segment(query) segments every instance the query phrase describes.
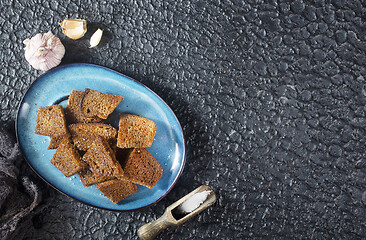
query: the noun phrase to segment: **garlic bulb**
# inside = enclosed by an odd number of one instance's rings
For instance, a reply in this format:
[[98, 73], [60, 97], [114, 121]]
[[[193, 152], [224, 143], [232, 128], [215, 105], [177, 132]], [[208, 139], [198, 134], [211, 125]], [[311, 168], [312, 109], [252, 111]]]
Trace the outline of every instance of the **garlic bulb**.
[[98, 28], [96, 32], [91, 36], [90, 41], [90, 48], [94, 47], [98, 45], [101, 39], [103, 32], [104, 31]]
[[46, 33], [39, 33], [34, 36], [30, 39], [26, 39], [22, 42], [26, 45], [25, 48], [25, 57], [28, 62], [36, 69], [46, 71], [60, 64], [61, 60], [65, 53], [65, 49], [59, 38], [55, 37], [50, 31]]
[[72, 39], [78, 39], [84, 36], [84, 35], [87, 31], [86, 22], [86, 20], [78, 19], [66, 19], [59, 23], [59, 24], [63, 30], [63, 33], [68, 37]]

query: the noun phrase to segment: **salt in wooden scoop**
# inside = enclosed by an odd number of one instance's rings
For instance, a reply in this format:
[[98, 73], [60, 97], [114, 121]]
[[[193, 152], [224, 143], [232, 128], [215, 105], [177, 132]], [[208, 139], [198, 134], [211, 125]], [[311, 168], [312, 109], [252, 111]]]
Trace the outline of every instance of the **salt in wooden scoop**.
[[167, 208], [162, 216], [156, 220], [141, 227], [137, 232], [140, 239], [145, 240], [150, 240], [157, 236], [161, 231], [170, 226], [177, 226], [182, 224], [193, 217], [201, 212], [216, 202], [216, 196], [214, 192], [210, 187], [206, 185], [202, 185], [174, 203]]

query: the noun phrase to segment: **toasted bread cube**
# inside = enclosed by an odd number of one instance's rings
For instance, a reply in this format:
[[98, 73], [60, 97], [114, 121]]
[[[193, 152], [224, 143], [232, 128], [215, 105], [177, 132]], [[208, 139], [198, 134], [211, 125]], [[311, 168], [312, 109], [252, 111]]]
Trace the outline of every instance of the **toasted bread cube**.
[[63, 138], [52, 159], [51, 158], [51, 163], [67, 177], [69, 177], [75, 174], [80, 171], [86, 167], [86, 164], [82, 161], [78, 152], [68, 138]]
[[84, 154], [83, 159], [90, 167], [90, 169], [96, 176], [100, 176], [113, 177], [123, 176], [123, 171], [121, 166], [117, 160], [116, 161], [115, 153], [110, 147], [108, 143], [103, 137], [97, 136], [86, 153]]
[[149, 147], [152, 145], [156, 131], [156, 125], [153, 121], [143, 117], [131, 114], [120, 114], [119, 127], [117, 141], [117, 147], [122, 148], [140, 148]]
[[63, 109], [61, 105], [54, 105], [50, 106], [44, 107], [39, 107], [37, 111], [37, 117], [36, 122], [35, 133], [37, 134], [54, 137], [58, 137], [63, 135], [65, 136], [69, 134], [68, 130], [67, 129], [66, 121]]
[[107, 119], [108, 115], [111, 114], [118, 105], [123, 99], [123, 97], [121, 96], [109, 94], [102, 93], [98, 91], [85, 88], [85, 90], [82, 98], [80, 107], [82, 114], [86, 117], [90, 118], [95, 117], [99, 117], [103, 119]]
[[87, 168], [83, 170], [78, 173], [81, 181], [84, 186], [87, 187], [88, 187], [95, 184], [105, 182], [105, 181], [115, 179], [115, 177], [106, 176], [100, 175], [98, 176], [91, 171], [88, 166], [88, 168]]
[[61, 142], [64, 138], [68, 138], [71, 136], [69, 135], [65, 135], [67, 136], [51, 137], [50, 138], [50, 143], [48, 147], [48, 150], [53, 149], [57, 149]]
[[72, 90], [70, 95], [69, 96], [67, 105], [65, 109], [65, 113], [66, 119], [68, 124], [79, 123], [99, 122], [101, 119], [98, 117], [94, 117], [90, 118], [86, 117], [82, 114], [80, 109], [81, 103], [82, 98], [84, 93], [83, 91]]
[[123, 199], [131, 195], [137, 191], [137, 186], [131, 182], [119, 179], [115, 180], [112, 180], [97, 184], [96, 187], [109, 199], [115, 204], [119, 202]]
[[116, 144], [116, 140], [117, 130], [113, 127], [107, 124], [99, 123], [80, 123], [76, 124], [72, 124], [68, 127], [72, 137], [74, 143], [77, 148], [82, 151], [87, 151], [90, 147], [97, 136], [100, 136], [107, 140], [111, 147], [115, 149]]
[[146, 187], [151, 188], [155, 186], [155, 185], [163, 175], [163, 168], [155, 158], [144, 148], [134, 148], [136, 149], [126, 150], [130, 153], [118, 154], [118, 156], [124, 156], [123, 160], [119, 158], [118, 160], [121, 164], [125, 175], [121, 178]]

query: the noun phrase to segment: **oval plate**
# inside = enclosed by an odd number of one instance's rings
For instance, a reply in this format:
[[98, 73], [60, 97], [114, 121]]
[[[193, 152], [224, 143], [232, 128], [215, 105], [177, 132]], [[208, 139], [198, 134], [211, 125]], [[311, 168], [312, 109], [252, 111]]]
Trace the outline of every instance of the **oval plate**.
[[[96, 65], [80, 63], [61, 66], [49, 71], [34, 81], [24, 96], [19, 106], [16, 123], [17, 138], [26, 160], [33, 170], [45, 181], [59, 191], [88, 205], [109, 210], [124, 211], [131, 211], [151, 205], [162, 199], [172, 188], [182, 172], [185, 161], [185, 143], [182, 128], [176, 116], [166, 103], [154, 92], [142, 84], [130, 78], [112, 70]], [[122, 200], [118, 204], [114, 204], [103, 195], [95, 186], [87, 187], [83, 186], [78, 175], [67, 178], [50, 163], [55, 150], [47, 150], [49, 143], [49, 137], [34, 134], [38, 107], [55, 104], [60, 104], [66, 107], [68, 95], [74, 90], [84, 91], [85, 87], [105, 93], [119, 95], [125, 97], [109, 117], [106, 122], [118, 129], [118, 119], [119, 113], [127, 112], [145, 117], [154, 121], [158, 127], [152, 146], [147, 149], [163, 167], [163, 175], [156, 185], [151, 189], [138, 185], [136, 193]]]

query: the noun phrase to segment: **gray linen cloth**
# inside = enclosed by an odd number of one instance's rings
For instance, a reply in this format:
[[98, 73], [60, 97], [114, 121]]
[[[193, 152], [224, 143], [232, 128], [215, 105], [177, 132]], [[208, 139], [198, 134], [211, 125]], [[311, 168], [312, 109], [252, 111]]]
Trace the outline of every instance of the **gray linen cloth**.
[[20, 163], [24, 164], [24, 160], [18, 145], [12, 136], [4, 128], [2, 123], [0, 126], [0, 239], [22, 239], [30, 237], [33, 228], [32, 219], [37, 213], [47, 205], [45, 204], [40, 204], [42, 197], [41, 191], [37, 185], [26, 176], [22, 176], [19, 169]]

